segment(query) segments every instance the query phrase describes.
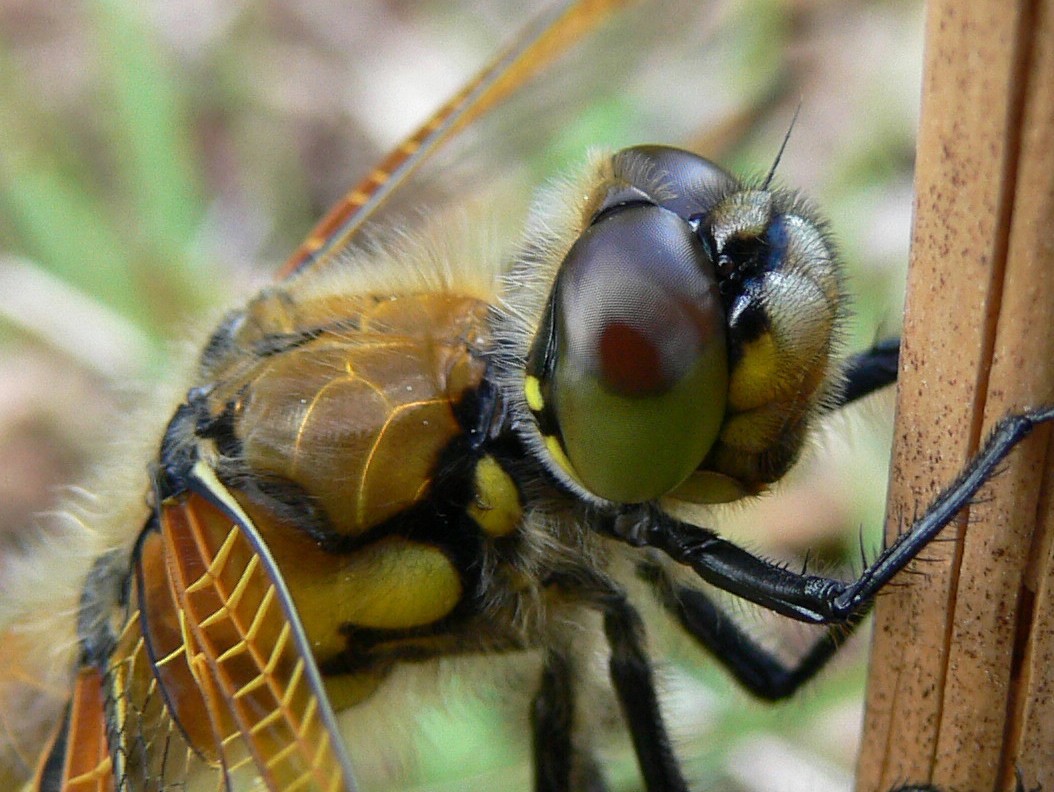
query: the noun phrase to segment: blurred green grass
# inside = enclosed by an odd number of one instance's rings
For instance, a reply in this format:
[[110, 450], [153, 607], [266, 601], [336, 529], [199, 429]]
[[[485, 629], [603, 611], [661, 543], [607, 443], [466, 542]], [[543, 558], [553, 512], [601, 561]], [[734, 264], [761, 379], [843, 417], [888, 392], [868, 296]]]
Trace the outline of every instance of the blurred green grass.
[[[90, 0], [63, 6], [0, 0], [0, 267], [44, 272], [55, 290], [34, 302], [31, 316], [0, 308], [0, 499], [7, 507], [0, 530], [11, 542], [32, 525], [32, 514], [54, 504], [54, 487], [75, 481], [106, 442], [110, 411], [124, 411], [143, 383], [166, 375], [173, 341], [200, 334], [200, 319], [272, 274], [317, 217], [403, 133], [410, 130], [523, 19], [522, 8], [494, 1], [480, 8], [451, 3], [334, 4], [310, 0], [293, 9], [277, 3], [214, 8], [193, 2], [140, 4], [122, 0]], [[800, 186], [824, 208], [846, 259], [857, 314], [847, 344], [856, 349], [898, 329], [908, 217], [921, 16], [917, 2], [763, 1], [740, 5], [716, 75], [739, 100], [731, 141], [703, 129], [701, 139], [726, 151], [731, 168], [764, 174], [799, 100], [803, 109], [778, 174], [782, 182]], [[712, 790], [777, 790], [736, 769], [736, 754], [761, 736], [781, 741], [835, 769], [809, 789], [844, 789], [855, 751], [853, 728], [838, 727], [859, 708], [865, 641], [853, 640], [849, 659], [794, 701], [773, 708], [753, 702], [692, 648], [674, 639], [664, 667], [680, 698], [669, 707], [690, 721], [694, 694], [709, 717], [678, 739], [690, 773]], [[860, 526], [874, 548], [881, 518], [888, 422], [882, 407], [865, 406], [865, 418], [840, 419], [778, 499], [734, 516], [729, 531], [788, 560], [819, 544], [829, 564], [853, 563]], [[424, 707], [416, 713], [419, 762], [406, 784], [413, 789], [505, 789], [529, 776], [521, 722], [511, 723], [455, 679], [447, 685], [454, 707]], [[65, 310], [70, 291], [89, 303], [82, 331], [96, 343], [129, 350], [124, 364], [103, 371], [42, 332], [43, 325]], [[550, 158], [577, 160], [583, 148], [611, 135], [630, 108], [621, 99], [582, 110], [576, 123], [548, 148]], [[614, 790], [640, 787], [628, 743], [615, 735], [602, 751]], [[802, 643], [803, 632], [763, 622], [781, 642]], [[784, 527], [779, 536], [764, 536], [755, 526], [776, 520]]]

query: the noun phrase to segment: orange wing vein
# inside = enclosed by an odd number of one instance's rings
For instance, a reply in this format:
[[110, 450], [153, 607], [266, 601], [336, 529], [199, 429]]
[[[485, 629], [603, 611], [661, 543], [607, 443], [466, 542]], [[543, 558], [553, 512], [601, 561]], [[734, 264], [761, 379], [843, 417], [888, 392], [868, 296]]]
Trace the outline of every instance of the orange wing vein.
[[424, 124], [388, 154], [374, 170], [329, 211], [279, 270], [280, 278], [327, 260], [333, 253], [343, 250], [370, 217], [412, 173], [440, 149], [443, 143], [483, 115], [529, 81], [580, 38], [603, 22], [614, 11], [628, 4], [631, 0], [579, 0], [542, 17], [445, 104]]

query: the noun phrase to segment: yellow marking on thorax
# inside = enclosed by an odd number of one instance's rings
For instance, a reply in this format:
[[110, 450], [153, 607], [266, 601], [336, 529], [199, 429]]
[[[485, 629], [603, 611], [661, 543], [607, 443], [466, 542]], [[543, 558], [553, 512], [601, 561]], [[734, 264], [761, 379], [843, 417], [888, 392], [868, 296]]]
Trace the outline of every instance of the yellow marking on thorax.
[[544, 398], [541, 391], [541, 387], [539, 379], [533, 376], [526, 376], [524, 383], [524, 393], [529, 408], [535, 412], [540, 412], [544, 406]]
[[462, 584], [457, 570], [449, 558], [439, 548], [399, 537], [390, 537], [367, 546], [349, 556], [337, 574], [338, 589], [345, 601], [331, 604], [342, 622], [365, 628], [397, 630], [426, 625], [442, 619], [458, 604], [462, 595]]
[[483, 457], [477, 462], [474, 473], [474, 500], [469, 505], [467, 510], [470, 516], [484, 532], [495, 537], [505, 536], [515, 530], [521, 521], [523, 513], [521, 500], [517, 487], [510, 476], [492, 456], [488, 455]]

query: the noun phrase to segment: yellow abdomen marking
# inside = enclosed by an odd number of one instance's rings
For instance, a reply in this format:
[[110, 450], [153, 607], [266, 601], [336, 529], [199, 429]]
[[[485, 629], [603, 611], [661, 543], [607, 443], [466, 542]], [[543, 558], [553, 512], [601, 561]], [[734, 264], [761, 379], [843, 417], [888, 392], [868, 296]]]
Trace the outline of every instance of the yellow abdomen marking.
[[481, 458], [476, 465], [474, 475], [474, 500], [468, 506], [468, 513], [484, 532], [495, 537], [504, 536], [516, 529], [522, 518], [522, 505], [519, 492], [513, 480], [494, 458], [488, 455]]

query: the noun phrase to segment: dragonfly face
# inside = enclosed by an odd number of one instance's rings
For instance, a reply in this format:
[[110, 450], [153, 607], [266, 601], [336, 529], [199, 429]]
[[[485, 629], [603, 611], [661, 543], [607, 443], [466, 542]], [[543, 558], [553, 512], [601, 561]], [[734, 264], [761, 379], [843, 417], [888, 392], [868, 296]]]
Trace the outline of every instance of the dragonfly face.
[[[797, 456], [810, 423], [841, 387], [835, 343], [846, 314], [840, 269], [819, 224], [795, 197], [741, 181], [709, 161], [677, 149], [638, 145], [596, 158], [527, 221], [528, 233], [512, 257], [460, 257], [467, 225], [458, 211], [431, 219], [426, 228], [382, 246], [333, 245], [331, 236], [296, 259], [302, 268], [228, 316], [213, 334], [135, 496], [150, 503], [118, 529], [82, 586], [77, 695], [103, 694], [100, 702], [76, 699], [49, 749], [53, 764], [72, 756], [85, 779], [115, 775], [132, 789], [192, 778], [212, 786], [258, 778], [275, 790], [303, 781], [327, 789], [351, 783], [330, 708], [350, 713], [382, 696], [393, 669], [452, 654], [542, 651], [546, 668], [537, 703], [537, 731], [552, 733], [536, 772], [543, 777], [572, 735], [556, 726], [563, 688], [579, 663], [564, 618], [600, 611], [617, 659], [636, 658], [640, 631], [608, 567], [629, 561], [638, 577], [651, 581], [668, 611], [679, 594], [664, 562], [626, 546], [644, 541], [642, 516], [658, 503], [722, 503], [755, 494], [783, 475]], [[665, 766], [643, 762], [653, 788], [673, 788]], [[648, 697], [625, 716], [640, 723], [656, 716]], [[617, 689], [650, 686], [650, 676], [615, 676]], [[95, 722], [94, 743], [82, 735]], [[587, 773], [583, 756], [572, 774]], [[633, 532], [617, 521], [630, 515]]]
[[[626, 149], [598, 165], [591, 184], [573, 188], [587, 197], [578, 213], [570, 248], [553, 256], [559, 263], [546, 292], [545, 313], [527, 320], [538, 327], [529, 347], [503, 363], [515, 380], [516, 360], [527, 358], [523, 395], [555, 472], [583, 498], [630, 504], [665, 497], [701, 502], [736, 499], [780, 478], [797, 456], [809, 414], [837, 385], [832, 344], [844, 300], [837, 263], [819, 228], [786, 195], [744, 186], [711, 162], [676, 149], [646, 146]], [[513, 270], [511, 284], [524, 283], [540, 263], [529, 256]]]

